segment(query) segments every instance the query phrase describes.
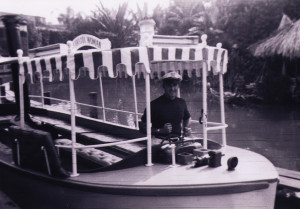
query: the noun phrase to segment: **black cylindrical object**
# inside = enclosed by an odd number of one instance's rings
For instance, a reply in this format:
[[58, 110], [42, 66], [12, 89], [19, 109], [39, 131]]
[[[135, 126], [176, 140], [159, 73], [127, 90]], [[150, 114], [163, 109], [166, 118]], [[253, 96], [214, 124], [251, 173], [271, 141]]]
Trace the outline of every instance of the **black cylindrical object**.
[[[97, 92], [90, 92], [89, 95], [89, 104], [95, 106], [97, 106]], [[94, 118], [98, 118], [98, 110], [96, 108], [92, 107], [90, 107], [90, 112], [89, 110], [90, 117]]]
[[[51, 100], [48, 98], [44, 98], [44, 104], [47, 105], [51, 105]], [[49, 92], [44, 92], [44, 97], [51, 97], [51, 92], [47, 91]]]
[[221, 161], [222, 153], [219, 151], [211, 151], [210, 150], [209, 155], [210, 156], [208, 166], [211, 167], [217, 167], [221, 166]]
[[238, 158], [236, 157], [232, 157], [230, 158], [229, 158], [227, 162], [228, 168], [228, 170], [234, 170], [238, 163]]
[[[23, 52], [23, 56], [27, 55], [28, 51], [27, 28], [27, 26], [26, 21], [19, 16], [17, 15], [4, 15], [6, 16], [2, 16], [2, 20], [5, 26], [7, 43], [9, 55], [12, 57], [17, 57], [17, 50], [22, 48]], [[11, 65], [12, 75], [13, 79], [16, 103], [18, 107], [18, 114], [19, 112], [20, 107], [19, 102], [20, 104], [19, 95], [19, 67], [18, 63], [12, 63]], [[28, 89], [25, 81], [24, 87], [23, 85], [24, 95], [24, 107], [25, 119], [27, 119], [30, 105], [28, 94]]]

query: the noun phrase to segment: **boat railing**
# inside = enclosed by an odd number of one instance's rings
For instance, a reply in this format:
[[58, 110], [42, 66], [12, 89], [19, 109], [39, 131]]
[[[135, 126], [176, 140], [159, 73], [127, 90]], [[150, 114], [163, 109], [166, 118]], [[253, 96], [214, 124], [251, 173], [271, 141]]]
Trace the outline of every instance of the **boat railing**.
[[124, 144], [133, 143], [142, 141], [146, 141], [147, 139], [147, 137], [142, 137], [140, 138], [132, 139], [123, 141], [107, 143], [103, 144], [87, 145], [77, 145], [73, 147], [71, 146], [73, 145], [55, 145], [56, 147], [63, 148], [67, 148], [71, 149], [73, 148], [77, 149], [88, 148], [101, 148], [106, 147], [119, 145]]
[[117, 112], [126, 113], [135, 114], [140, 116], [142, 115], [141, 113], [137, 113], [129, 111], [116, 109], [104, 107], [92, 105], [87, 104], [83, 103], [76, 102], [76, 104], [84, 106], [91, 107], [99, 109], [103, 109]]
[[228, 127], [228, 125], [226, 124], [221, 123], [217, 122], [207, 122], [208, 126], [210, 125], [212, 127], [207, 127], [206, 131], [207, 129], [207, 131], [214, 130], [221, 130]]
[[10, 89], [10, 83], [4, 83], [0, 85], [0, 105], [5, 99], [12, 102], [15, 102], [14, 92], [13, 94], [12, 91], [8, 90]]
[[0, 96], [0, 103], [1, 105], [2, 101], [6, 99], [7, 100], [12, 101], [10, 102], [15, 102], [15, 100], [14, 96], [10, 95], [6, 95], [4, 96]]
[[[219, 122], [209, 122], [208, 120], [207, 125], [208, 127], [205, 129], [208, 131], [216, 130], [220, 130], [224, 129], [228, 127], [228, 124]], [[199, 124], [199, 121], [197, 120], [191, 120], [191, 124]]]
[[[29, 95], [30, 98], [40, 98], [42, 100], [46, 99], [62, 102], [67, 102], [67, 103], [70, 101], [56, 98], [43, 96], [33, 95]], [[44, 101], [43, 103], [42, 101], [41, 106], [45, 105]]]
[[[107, 111], [112, 111], [122, 113], [131, 114], [135, 116], [136, 117], [142, 116], [142, 113], [140, 113], [124, 110], [117, 109], [105, 107], [94, 105], [84, 103], [76, 102], [74, 103], [77, 105], [93, 108], [102, 110]], [[56, 101], [64, 103], [70, 103], [70, 101], [62, 99], [60, 99], [52, 97], [36, 95], [29, 95], [30, 98], [39, 98], [44, 102], [42, 102], [38, 104], [34, 104], [34, 105], [38, 105], [42, 107], [43, 108], [45, 108], [45, 99]], [[106, 117], [102, 117], [104, 118], [100, 121], [107, 122], [107, 118]], [[138, 123], [134, 123], [135, 128], [138, 129]], [[133, 127], [129, 125], [128, 125], [126, 126]], [[50, 104], [49, 106], [51, 106]]]

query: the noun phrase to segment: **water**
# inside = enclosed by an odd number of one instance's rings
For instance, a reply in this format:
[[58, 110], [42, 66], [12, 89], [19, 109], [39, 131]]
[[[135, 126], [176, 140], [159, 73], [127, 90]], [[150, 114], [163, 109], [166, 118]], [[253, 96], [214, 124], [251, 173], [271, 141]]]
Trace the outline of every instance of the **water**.
[[265, 156], [277, 167], [300, 171], [300, 161], [299, 163], [300, 155], [299, 151], [300, 145], [300, 109], [292, 106], [284, 106], [264, 105], [262, 106], [238, 107], [227, 107], [226, 110], [227, 122], [229, 126], [227, 130], [228, 144], [235, 146], [252, 150]]
[[[299, 151], [300, 145], [300, 108], [293, 106], [265, 105], [258, 105], [236, 106], [227, 104], [225, 108], [227, 128], [227, 144], [251, 150], [261, 154], [266, 157], [277, 167], [300, 171], [300, 155]], [[105, 107], [120, 109], [134, 112], [134, 108], [131, 78], [126, 79], [103, 79]], [[187, 82], [182, 84], [181, 89], [181, 97], [185, 99], [193, 119], [198, 120], [201, 114], [202, 100], [201, 89], [197, 88], [197, 82]], [[75, 82], [76, 102], [89, 103], [89, 92], [97, 92], [97, 103], [101, 104], [99, 85], [99, 81], [86, 78], [81, 78]], [[45, 91], [50, 91], [53, 98], [69, 99], [69, 91], [67, 83], [49, 83], [45, 82]], [[208, 120], [214, 122], [220, 122], [220, 115], [219, 104], [213, 96], [208, 96]], [[108, 120], [128, 125], [134, 126], [134, 115], [119, 113], [108, 111], [107, 116]], [[137, 79], [138, 111], [143, 112], [145, 105], [144, 101], [145, 95], [144, 79]], [[151, 95], [151, 100], [164, 93], [160, 81], [151, 81], [152, 88]], [[221, 138], [220, 131], [209, 132], [208, 138], [221, 142]], [[201, 136], [201, 128], [199, 124], [193, 124], [192, 130]], [[39, 95], [40, 92], [37, 84], [30, 87], [31, 93]], [[78, 107], [78, 112], [85, 115], [89, 114], [89, 108]], [[102, 117], [101, 111], [99, 111], [97, 116]]]

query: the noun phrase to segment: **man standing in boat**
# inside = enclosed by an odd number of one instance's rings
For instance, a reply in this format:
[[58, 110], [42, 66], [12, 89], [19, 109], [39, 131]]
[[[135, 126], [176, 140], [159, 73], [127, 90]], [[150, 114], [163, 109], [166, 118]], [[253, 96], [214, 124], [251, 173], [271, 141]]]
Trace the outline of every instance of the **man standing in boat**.
[[[182, 77], [178, 73], [174, 72], [169, 72], [162, 77], [163, 83], [164, 94], [159, 97], [151, 102], [151, 120], [152, 126], [151, 130], [152, 134], [159, 137], [172, 136], [181, 136], [183, 133], [183, 136], [189, 136], [191, 133], [189, 126], [190, 120], [190, 114], [187, 108], [185, 100], [177, 97], [177, 94]], [[139, 125], [140, 131], [146, 134], [146, 113], [144, 112]]]

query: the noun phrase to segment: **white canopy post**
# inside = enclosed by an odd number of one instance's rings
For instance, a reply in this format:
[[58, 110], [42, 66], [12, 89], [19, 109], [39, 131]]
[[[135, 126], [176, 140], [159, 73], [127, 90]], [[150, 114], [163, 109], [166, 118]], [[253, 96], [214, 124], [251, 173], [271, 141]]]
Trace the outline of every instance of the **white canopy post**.
[[[69, 67], [69, 84], [70, 102], [71, 120], [71, 131], [72, 149], [72, 172], [71, 177], [75, 177], [79, 175], [77, 172], [77, 156], [75, 147], [76, 143], [76, 107], [75, 102], [76, 102], [74, 86], [74, 82], [72, 78], [73, 71], [74, 69], [70, 69]], [[67, 44], [69, 48], [68, 49], [68, 54], [70, 55], [72, 52], [72, 41], [68, 41]]]
[[207, 148], [207, 64], [204, 60], [203, 64], [202, 73], [202, 89], [203, 111], [202, 119], [203, 125], [202, 123], [203, 129], [203, 146], [206, 150]]
[[[203, 60], [202, 77], [202, 96], [203, 110], [202, 119], [203, 125], [202, 123], [203, 129], [203, 146], [206, 150], [207, 148], [207, 75], [208, 65], [209, 60]], [[207, 37], [206, 33], [201, 36], [202, 44], [205, 48], [207, 45], [207, 41], [206, 43]]]
[[[147, 162], [146, 166], [151, 166], [153, 165], [152, 160], [152, 145], [151, 126], [152, 126], [151, 121], [151, 112], [150, 107], [151, 109], [150, 102], [151, 104], [150, 93], [150, 73], [145, 70], [145, 81], [146, 101], [146, 125], [147, 131], [146, 129], [147, 137]], [[140, 36], [141, 36], [140, 40], [139, 45], [142, 46], [148, 47], [153, 45], [154, 27], [155, 23], [154, 20], [150, 19], [146, 19], [139, 22], [140, 32]]]
[[139, 123], [138, 119], [139, 121], [138, 114], [137, 99], [136, 87], [135, 76], [134, 74], [132, 77], [133, 92], [134, 96], [135, 112], [135, 121], [137, 129], [138, 127], [138, 121]]
[[41, 92], [41, 96], [42, 102], [41, 100], [42, 104], [42, 108], [44, 108], [44, 102], [45, 104], [44, 99], [45, 101], [44, 96], [44, 91], [43, 80], [43, 76], [41, 72], [40, 74], [40, 82]]
[[72, 78], [71, 79], [71, 74], [69, 71], [69, 85], [70, 99], [71, 123], [71, 131], [72, 149], [72, 175], [70, 176], [74, 177], [79, 175], [77, 172], [77, 156], [75, 147], [76, 141], [76, 118], [75, 113], [76, 115], [75, 109], [76, 111], [75, 101], [74, 82]]
[[146, 166], [151, 166], [153, 165], [152, 160], [152, 143], [151, 128], [152, 124], [151, 123], [151, 107], [150, 102], [151, 104], [150, 93], [150, 74], [145, 71], [145, 80], [146, 98], [146, 122], [147, 132], [146, 130], [147, 136], [147, 162]]
[[25, 125], [24, 114], [24, 97], [23, 84], [25, 80], [24, 69], [22, 61], [23, 51], [24, 50], [18, 49], [17, 51], [19, 67], [19, 80], [18, 78], [19, 84], [19, 98], [20, 116], [20, 125], [23, 129]]
[[[224, 97], [223, 80], [223, 75], [221, 71], [219, 74], [219, 85], [220, 101], [220, 107], [221, 117], [221, 121], [222, 125], [225, 125], [225, 112], [224, 101]], [[222, 145], [225, 147], [227, 145], [226, 138], [226, 127], [223, 127], [222, 130]]]
[[[225, 126], [225, 115], [224, 98], [224, 92], [223, 75], [223, 70], [220, 70], [219, 75], [219, 87], [220, 101], [220, 105], [221, 121], [222, 125]], [[221, 130], [222, 130], [222, 146], [224, 146], [224, 148], [227, 144], [226, 139], [226, 127], [223, 127]], [[222, 45], [223, 44], [219, 43], [216, 45], [218, 49], [221, 49]]]
[[105, 105], [104, 97], [103, 88], [102, 76], [102, 72], [100, 70], [99, 75], [99, 81], [100, 91], [101, 99], [102, 107], [103, 117], [103, 121], [106, 121]]

